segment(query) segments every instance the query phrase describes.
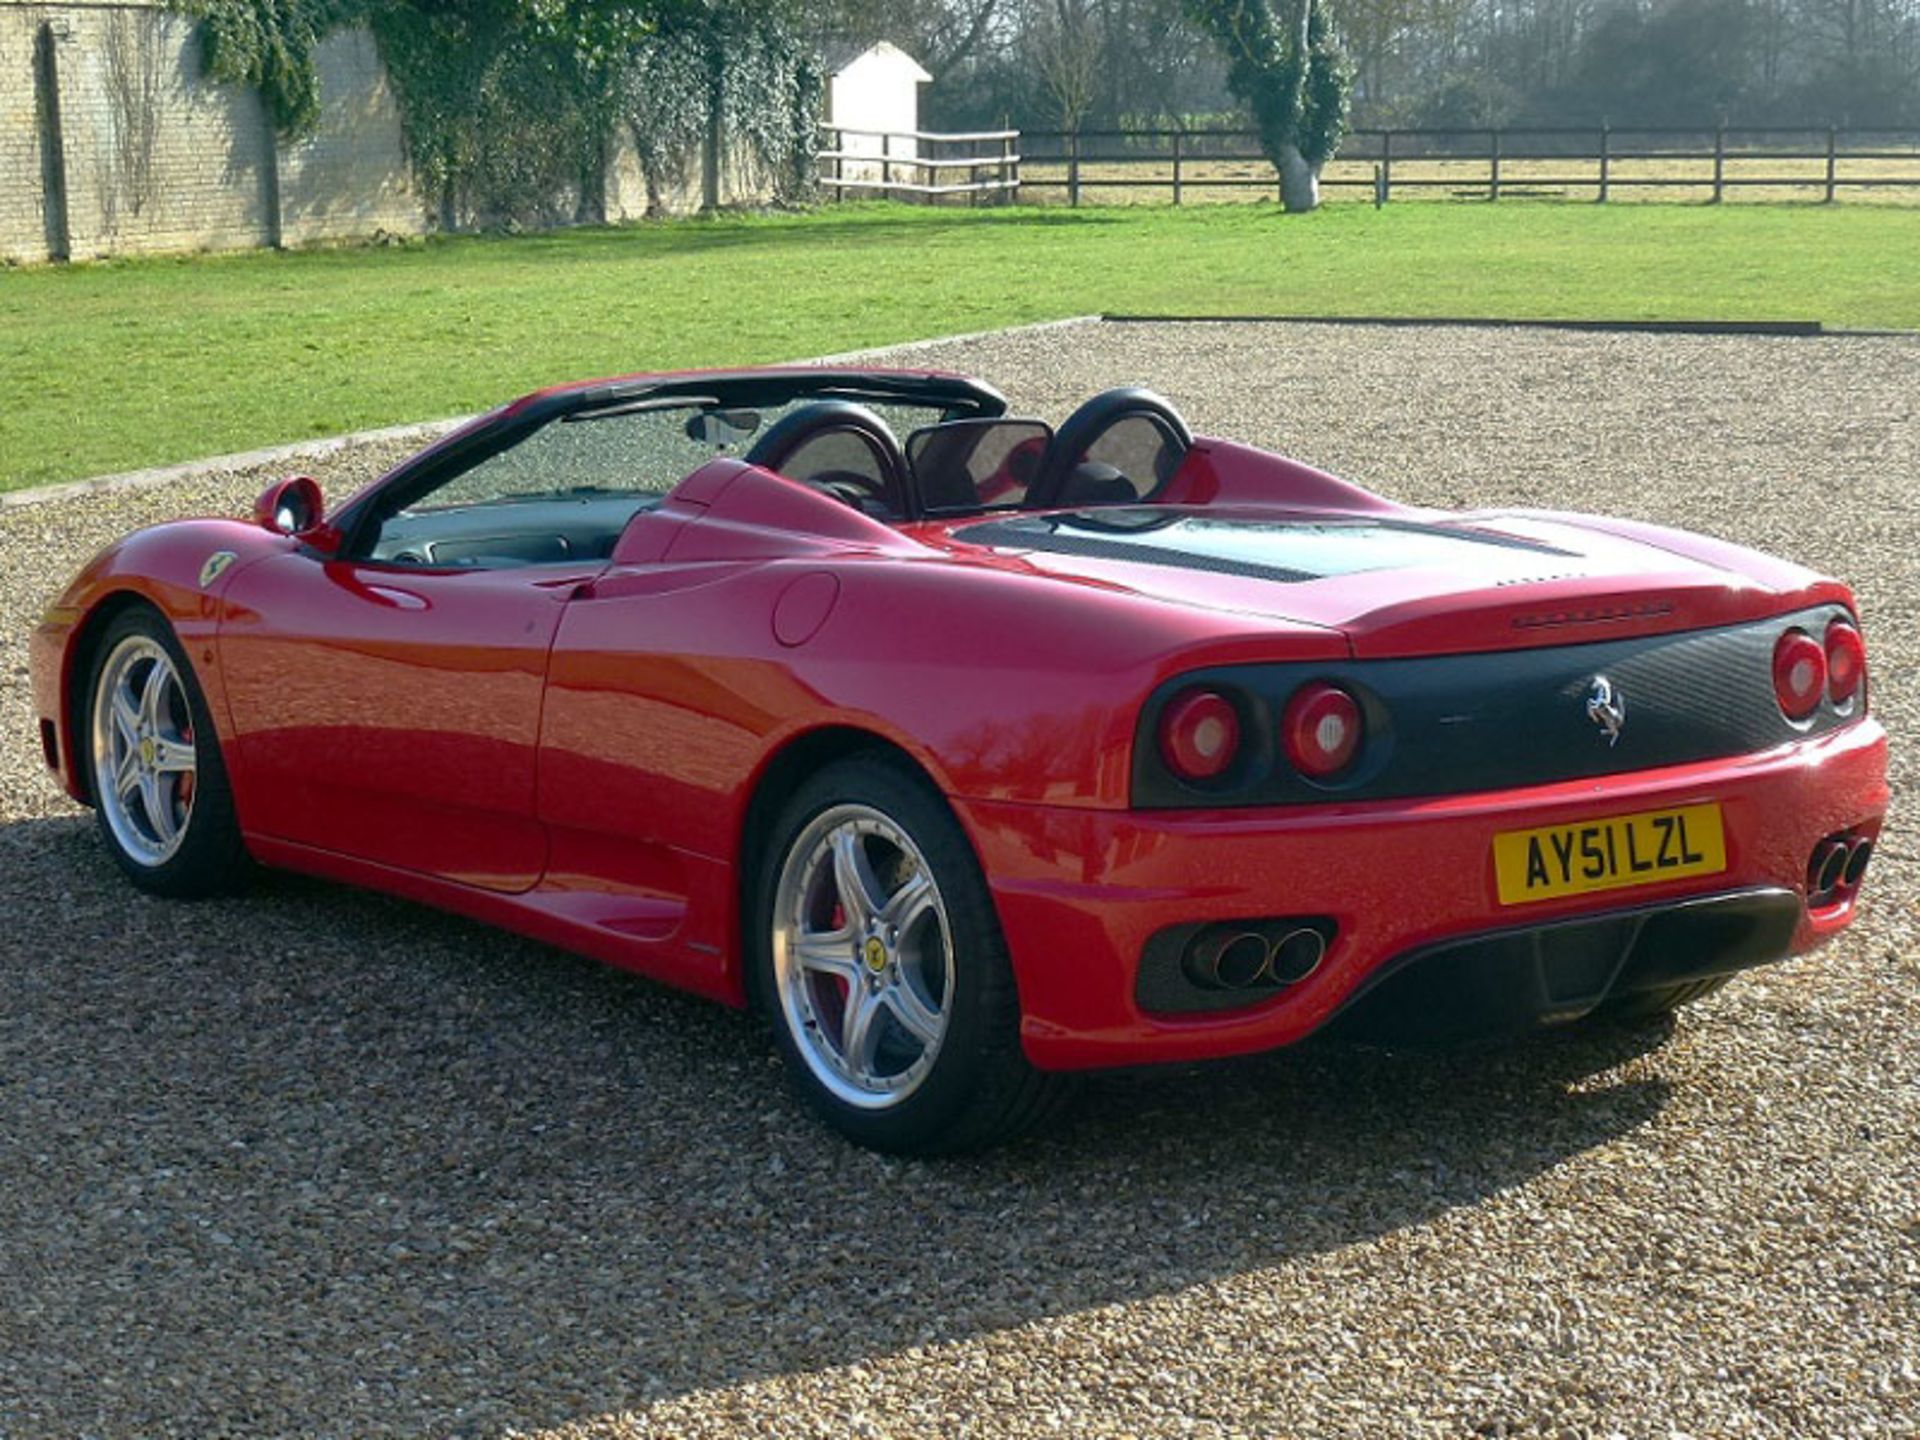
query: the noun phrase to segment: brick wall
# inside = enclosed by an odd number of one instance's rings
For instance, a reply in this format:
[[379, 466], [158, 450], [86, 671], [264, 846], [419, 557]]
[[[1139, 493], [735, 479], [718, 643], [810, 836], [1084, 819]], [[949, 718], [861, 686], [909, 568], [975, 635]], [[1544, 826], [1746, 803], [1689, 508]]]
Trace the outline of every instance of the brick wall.
[[423, 199], [413, 184], [404, 148], [398, 104], [370, 32], [360, 30], [328, 36], [315, 53], [323, 112], [314, 135], [281, 150], [280, 184], [284, 243], [368, 237], [378, 232], [401, 235], [418, 233], [427, 225]]
[[[164, 9], [156, 0], [0, 0], [0, 262], [44, 262], [64, 245], [71, 259], [419, 234], [430, 226], [427, 205], [407, 164], [399, 106], [369, 31], [331, 35], [316, 51], [322, 113], [316, 133], [291, 145], [277, 141], [255, 90], [213, 81], [203, 73], [195, 22]], [[637, 219], [648, 212], [647, 184], [629, 138], [621, 140], [608, 176], [608, 219]], [[771, 192], [771, 178], [739, 147], [730, 147], [721, 169], [720, 204], [753, 204]], [[697, 155], [682, 173], [658, 186], [660, 208], [670, 214], [697, 210], [703, 202], [702, 165]], [[58, 125], [44, 77], [51, 69]]]
[[[369, 34], [361, 32], [330, 36], [317, 53], [323, 114], [316, 134], [292, 145], [277, 143], [257, 91], [213, 81], [203, 73], [194, 21], [162, 9], [156, 1], [32, 3], [0, 0], [0, 260], [46, 260], [60, 242], [59, 206], [48, 206], [47, 173], [64, 177], [66, 242], [72, 258], [290, 243], [423, 231], [426, 213], [406, 164], [397, 106]], [[58, 144], [51, 134], [43, 52], [50, 42], [58, 102]]]
[[28, 21], [28, 11], [0, 7], [0, 258], [42, 258], [46, 252], [37, 86], [34, 73], [37, 20]]
[[69, 33], [56, 45], [69, 238], [73, 258], [153, 251], [257, 245], [271, 239], [268, 206], [272, 143], [262, 103], [249, 89], [214, 85], [202, 75], [191, 20], [152, 8], [128, 5], [85, 9], [71, 15]]
[[[613, 222], [650, 218], [648, 178], [629, 133], [617, 137], [607, 174], [606, 217]], [[722, 207], [763, 204], [774, 191], [774, 178], [747, 145], [739, 144], [726, 147], [720, 169], [718, 202]], [[701, 146], [678, 172], [660, 177], [657, 214], [680, 215], [698, 212], [704, 204], [705, 145]]]

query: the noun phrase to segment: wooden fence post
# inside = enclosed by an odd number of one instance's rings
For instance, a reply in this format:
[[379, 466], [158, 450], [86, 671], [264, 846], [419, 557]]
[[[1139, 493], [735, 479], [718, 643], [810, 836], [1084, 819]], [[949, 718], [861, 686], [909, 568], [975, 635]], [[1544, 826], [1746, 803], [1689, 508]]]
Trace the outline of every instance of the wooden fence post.
[[1182, 202], [1182, 133], [1176, 129], [1172, 136], [1172, 188], [1173, 204], [1178, 207]]
[[1606, 203], [1609, 198], [1610, 176], [1610, 128], [1604, 120], [1600, 131], [1598, 203]]
[[1390, 201], [1391, 191], [1392, 139], [1393, 132], [1388, 130], [1383, 132], [1382, 145], [1382, 160], [1378, 204], [1383, 205]]
[[1069, 160], [1069, 169], [1068, 182], [1070, 206], [1077, 207], [1080, 200], [1079, 135], [1077, 130], [1068, 134]]
[[1831, 204], [1836, 198], [1837, 144], [1837, 129], [1830, 125], [1827, 130], [1827, 141], [1825, 161], [1825, 202]]
[[1489, 130], [1490, 162], [1489, 197], [1490, 202], [1496, 202], [1500, 199], [1501, 179], [1501, 130]]
[[1724, 123], [1716, 127], [1715, 142], [1712, 203], [1721, 204], [1724, 194], [1725, 129]]

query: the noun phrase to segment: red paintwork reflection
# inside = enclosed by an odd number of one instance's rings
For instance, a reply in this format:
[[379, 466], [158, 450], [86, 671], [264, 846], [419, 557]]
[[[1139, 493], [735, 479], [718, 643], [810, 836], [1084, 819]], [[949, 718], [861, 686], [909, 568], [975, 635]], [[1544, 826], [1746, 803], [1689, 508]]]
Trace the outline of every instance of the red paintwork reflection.
[[567, 599], [579, 579], [539, 570], [406, 572], [397, 567], [327, 562], [294, 551], [248, 567], [228, 586], [220, 646], [236, 740], [230, 764], [245, 777], [247, 826], [263, 835], [498, 890], [532, 888], [546, 868], [546, 836], [534, 810], [536, 751], [547, 653]]

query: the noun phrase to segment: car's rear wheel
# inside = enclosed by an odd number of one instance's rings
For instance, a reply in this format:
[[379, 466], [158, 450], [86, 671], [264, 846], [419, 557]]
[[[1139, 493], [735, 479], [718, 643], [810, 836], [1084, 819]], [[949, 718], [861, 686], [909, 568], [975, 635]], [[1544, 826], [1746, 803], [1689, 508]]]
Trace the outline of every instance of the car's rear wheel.
[[244, 877], [248, 865], [213, 724], [197, 682], [169, 625], [145, 606], [128, 609], [110, 623], [96, 650], [87, 691], [90, 786], [102, 835], [122, 869], [142, 889], [176, 898], [198, 897], [231, 889]]
[[940, 796], [907, 768], [882, 757], [858, 757], [833, 763], [801, 786], [777, 821], [758, 886], [755, 932], [757, 994], [770, 1014], [778, 1043], [800, 1094], [833, 1126], [860, 1144], [905, 1154], [974, 1149], [1009, 1137], [1048, 1109], [1065, 1082], [1032, 1069], [1019, 1046], [1019, 1003], [997, 916], [968, 841]]

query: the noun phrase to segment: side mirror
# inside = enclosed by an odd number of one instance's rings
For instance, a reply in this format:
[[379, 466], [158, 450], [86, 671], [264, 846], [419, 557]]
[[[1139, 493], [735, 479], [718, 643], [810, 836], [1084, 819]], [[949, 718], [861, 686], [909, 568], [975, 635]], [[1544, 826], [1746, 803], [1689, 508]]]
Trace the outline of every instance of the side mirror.
[[317, 482], [308, 476], [293, 476], [274, 483], [261, 493], [254, 506], [254, 521], [271, 532], [296, 537], [307, 536], [321, 527], [324, 511], [322, 492]]

